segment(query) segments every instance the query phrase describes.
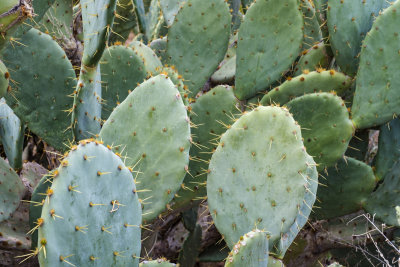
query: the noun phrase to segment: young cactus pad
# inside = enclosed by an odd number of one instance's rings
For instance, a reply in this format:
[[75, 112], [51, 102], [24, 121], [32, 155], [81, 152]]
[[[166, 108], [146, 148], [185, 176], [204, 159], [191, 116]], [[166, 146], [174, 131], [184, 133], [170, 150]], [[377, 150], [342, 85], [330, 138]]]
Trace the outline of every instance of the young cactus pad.
[[142, 200], [143, 208], [143, 220], [149, 220], [154, 219], [164, 210], [179, 188], [188, 169], [189, 157], [189, 150], [191, 143], [189, 118], [181, 97], [177, 89], [168, 77], [164, 75], [158, 75], [139, 85], [112, 113], [100, 132], [100, 138], [107, 144], [113, 147], [116, 152], [122, 153], [127, 156], [125, 161], [127, 165], [133, 167], [136, 172], [135, 178], [138, 182], [139, 196]]
[[179, 11], [168, 33], [167, 53], [170, 59], [170, 65], [174, 65], [185, 80], [185, 82], [191, 92], [191, 97], [195, 96], [202, 88], [224, 57], [229, 42], [231, 17], [229, 11], [228, 5], [222, 0], [188, 0]]
[[256, 229], [240, 237], [239, 241], [235, 244], [227, 259], [226, 260], [225, 267], [240, 267], [244, 266], [251, 267], [264, 267], [268, 266], [269, 254], [269, 248], [268, 233]]
[[251, 5], [239, 30], [238, 37], [236, 68], [235, 94], [241, 101], [253, 96], [258, 92], [263, 90], [281, 77], [282, 73], [286, 71], [295, 60], [300, 52], [303, 39], [303, 20], [298, 0], [271, 1], [265, 0], [257, 0]]
[[25, 187], [19, 177], [12, 168], [8, 165], [6, 161], [0, 158], [0, 222], [6, 219], [16, 210], [19, 205], [25, 191]]
[[398, 25], [400, 25], [400, 1], [396, 1], [379, 16], [375, 21], [371, 30], [365, 38], [360, 55], [360, 62], [357, 77], [357, 83], [352, 110], [353, 120], [356, 127], [360, 129], [368, 128], [376, 125], [380, 125], [391, 120], [396, 114], [400, 114], [400, 96], [399, 92], [400, 82], [398, 78], [398, 71], [400, 67], [400, 60], [393, 60], [399, 56], [400, 46], [400, 37], [398, 29]]
[[309, 154], [314, 157], [315, 162], [318, 164], [318, 170], [321, 170], [334, 164], [343, 156], [353, 135], [354, 129], [352, 122], [349, 118], [349, 113], [342, 99], [334, 94], [326, 93], [316, 93], [312, 94], [307, 94], [290, 101], [287, 105], [294, 118], [300, 125], [302, 129], [302, 135], [304, 139], [304, 144]]
[[[311, 181], [318, 181], [315, 161], [306, 153], [302, 140], [300, 128], [286, 109], [277, 107], [267, 107], [259, 106], [249, 113], [245, 114], [231, 126], [222, 137], [210, 163], [207, 185], [207, 190], [209, 209], [218, 230], [223, 235], [228, 246], [232, 248], [242, 235], [250, 231], [256, 224], [259, 229], [267, 231], [270, 235], [270, 244], [280, 239], [282, 233], [286, 233], [291, 227], [299, 213], [299, 209], [302, 205]], [[296, 225], [299, 229], [305, 224], [306, 220]], [[310, 210], [315, 199], [315, 194], [309, 204]], [[307, 217], [307, 213], [301, 215]]]
[[50, 189], [47, 190], [47, 195], [42, 210], [41, 217], [38, 221], [39, 234], [38, 247], [40, 251], [39, 260], [41, 266], [64, 266], [68, 263], [78, 266], [89, 266], [93, 264], [104, 266], [137, 266], [139, 261], [141, 233], [141, 211], [137, 192], [131, 172], [117, 155], [97, 141], [83, 140], [78, 147], [73, 148], [60, 166]]
[[13, 69], [11, 75], [11, 79], [15, 81], [12, 89], [5, 97], [8, 105], [13, 109], [16, 114], [29, 128], [34, 133], [45, 140], [48, 144], [61, 151], [65, 150], [65, 146], [72, 137], [72, 132], [68, 129], [71, 124], [71, 119], [66, 111], [72, 108], [72, 98], [67, 95], [71, 95], [76, 85], [76, 76], [73, 67], [62, 49], [50, 36], [32, 28], [19, 39], [19, 44], [14, 44], [15, 48], [9, 45], [4, 52], [3, 56], [9, 68]]

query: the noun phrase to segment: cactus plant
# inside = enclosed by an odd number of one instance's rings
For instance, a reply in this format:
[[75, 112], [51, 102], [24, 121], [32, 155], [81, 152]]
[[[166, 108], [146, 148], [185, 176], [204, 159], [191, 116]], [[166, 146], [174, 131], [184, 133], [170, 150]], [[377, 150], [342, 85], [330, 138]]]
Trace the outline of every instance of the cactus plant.
[[[372, 263], [399, 255], [396, 240], [399, 224], [400, 204], [398, 197], [399, 168], [398, 137], [398, 55], [400, 49], [398, 31], [400, 1], [268, 0], [45, 0], [5, 0], [0, 3], [0, 98], [0, 138], [0, 166], [4, 175], [0, 175], [0, 265], [15, 265], [15, 260], [8, 260], [12, 254], [31, 267], [36, 256], [41, 266], [140, 266], [158, 266], [173, 266], [176, 261], [182, 266], [194, 266], [205, 260], [224, 262], [228, 266], [280, 266], [300, 262], [304, 265], [328, 258], [342, 264], [348, 260], [349, 243], [361, 247]], [[47, 167], [37, 175], [28, 169], [30, 165]], [[378, 232], [386, 237], [382, 243], [378, 237]], [[370, 239], [360, 238], [366, 230]], [[390, 227], [374, 227], [384, 223]], [[141, 228], [147, 231], [140, 237]]]

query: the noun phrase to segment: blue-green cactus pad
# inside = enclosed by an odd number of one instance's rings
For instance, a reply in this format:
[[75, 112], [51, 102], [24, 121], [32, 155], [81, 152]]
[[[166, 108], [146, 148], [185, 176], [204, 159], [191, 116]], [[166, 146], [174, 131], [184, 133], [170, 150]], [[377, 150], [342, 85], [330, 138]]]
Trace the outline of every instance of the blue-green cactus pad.
[[139, 191], [139, 196], [142, 200], [143, 208], [143, 219], [148, 221], [157, 217], [165, 208], [180, 187], [187, 170], [189, 161], [189, 150], [191, 142], [189, 121], [186, 108], [177, 89], [168, 77], [164, 75], [159, 75], [146, 81], [137, 87], [112, 113], [100, 132], [100, 138], [107, 144], [114, 147], [114, 150], [127, 156], [125, 161], [128, 166], [135, 166], [137, 184]]
[[[302, 140], [300, 128], [286, 109], [278, 107], [266, 107], [260, 106], [245, 114], [230, 127], [222, 137], [216, 150], [211, 159], [207, 183], [207, 192], [209, 209], [217, 228], [224, 238], [228, 246], [232, 248], [242, 235], [250, 231], [255, 226], [269, 233], [270, 239], [270, 245], [284, 236], [294, 224], [299, 229], [304, 226], [316, 196], [308, 193], [318, 179], [315, 164], [311, 156], [306, 153]], [[304, 212], [300, 209], [304, 201], [309, 202], [308, 211]], [[305, 219], [298, 222], [296, 221], [300, 211]]]
[[41, 215], [43, 222], [39, 228], [38, 248], [40, 249], [39, 260], [41, 266], [66, 266], [68, 262], [77, 266], [90, 266], [94, 265], [109, 266], [137, 266], [139, 261], [141, 233], [141, 210], [132, 174], [119, 157], [97, 141], [88, 141], [84, 140], [78, 147], [73, 148], [59, 168], [51, 187], [51, 193], [46, 196]]
[[227, 259], [226, 260], [225, 267], [240, 267], [244, 266], [253, 267], [264, 267], [268, 266], [269, 254], [269, 242], [267, 233], [257, 229], [244, 234], [234, 246]]
[[231, 18], [228, 5], [224, 0], [188, 0], [182, 7], [175, 18], [175, 21], [170, 28], [168, 34], [167, 52], [170, 61], [170, 65], [174, 65], [183, 77], [187, 86], [191, 92], [191, 97], [195, 96], [202, 88], [206, 82], [216, 69], [224, 57], [229, 42]]

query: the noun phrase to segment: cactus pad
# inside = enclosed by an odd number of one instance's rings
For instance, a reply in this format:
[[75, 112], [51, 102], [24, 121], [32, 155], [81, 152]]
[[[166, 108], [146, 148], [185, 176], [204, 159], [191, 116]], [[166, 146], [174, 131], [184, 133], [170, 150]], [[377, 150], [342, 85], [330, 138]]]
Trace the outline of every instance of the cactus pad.
[[6, 219], [16, 210], [19, 205], [24, 193], [25, 193], [25, 188], [22, 182], [19, 177], [12, 168], [8, 165], [6, 161], [0, 158], [0, 222]]
[[363, 162], [350, 158], [342, 159], [334, 166], [327, 169], [327, 174], [322, 174], [326, 179], [320, 179], [323, 186], [319, 187], [317, 197], [319, 201], [316, 204], [319, 208], [314, 209], [315, 215], [318, 219], [327, 219], [345, 215], [355, 212], [361, 209], [369, 196], [375, 188], [375, 177], [371, 167]]
[[147, 75], [146, 68], [142, 60], [131, 48], [120, 45], [112, 46], [106, 49], [101, 60], [102, 97], [104, 101], [103, 107], [101, 115], [103, 120], [106, 120], [109, 116], [114, 108], [128, 96], [129, 92], [136, 88], [136, 86], [144, 81]]
[[309, 93], [329, 92], [334, 91], [339, 95], [340, 95], [350, 88], [352, 81], [351, 77], [333, 70], [327, 71], [314, 71], [309, 73], [301, 74], [301, 75], [287, 80], [279, 86], [274, 88], [263, 97], [261, 101], [261, 105], [266, 105], [275, 104], [284, 105], [292, 99], [299, 96]]
[[269, 255], [269, 251], [268, 246], [269, 246], [268, 235], [267, 233], [256, 229], [240, 237], [240, 240], [234, 245], [233, 249], [226, 260], [225, 267], [240, 267], [244, 266], [253, 267], [263, 267], [268, 266]]
[[139, 196], [143, 201], [143, 220], [150, 220], [156, 217], [166, 208], [166, 204], [171, 200], [175, 192], [179, 189], [188, 168], [190, 141], [190, 127], [185, 106], [177, 89], [167, 76], [159, 75], [139, 85], [112, 113], [100, 132], [100, 138], [107, 144], [114, 147], [115, 152], [126, 154], [126, 165], [134, 167], [137, 172], [136, 180], [138, 181]]
[[393, 59], [399, 57], [400, 45], [400, 38], [397, 25], [400, 25], [400, 1], [397, 1], [383, 12], [375, 21], [371, 30], [366, 37], [364, 41], [360, 56], [360, 64], [357, 75], [357, 84], [352, 109], [353, 120], [356, 127], [361, 129], [382, 124], [391, 120], [395, 114], [400, 114], [400, 94], [398, 93], [400, 85], [400, 81], [398, 78], [398, 70], [400, 67], [400, 61]]
[[350, 75], [354, 75], [357, 71], [359, 58], [358, 55], [361, 49], [362, 42], [370, 29], [376, 16], [378, 16], [381, 10], [389, 6], [393, 0], [355, 1], [349, 0], [344, 1], [330, 0], [328, 1], [327, 16], [327, 21], [330, 37], [330, 41], [335, 58], [342, 71]]
[[175, 18], [175, 21], [169, 30], [168, 35], [167, 51], [170, 61], [170, 65], [174, 65], [185, 80], [185, 84], [188, 86], [191, 93], [190, 97], [195, 96], [202, 88], [206, 82], [216, 69], [224, 57], [229, 42], [231, 18], [228, 6], [223, 0], [188, 0], [182, 7]]
[[104, 266], [137, 266], [140, 252], [140, 238], [141, 210], [132, 174], [119, 157], [97, 141], [89, 141], [83, 140], [78, 147], [74, 147], [59, 168], [51, 187], [47, 192], [41, 215], [41, 222], [38, 226], [39, 230], [39, 236], [38, 247], [40, 251], [39, 260], [41, 266], [64, 266], [68, 262], [78, 266], [89, 266], [93, 264], [100, 264]]
[[301, 12], [299, 9], [299, 1], [295, 0], [276, 1], [258, 0], [252, 4], [247, 12], [244, 20], [240, 27], [238, 37], [236, 68], [235, 95], [241, 100], [249, 98], [253, 96], [258, 92], [267, 88], [274, 82], [279, 79], [284, 72], [288, 70], [290, 66], [295, 60], [300, 52], [303, 39], [303, 20]]
[[400, 196], [398, 190], [400, 187], [400, 162], [396, 162], [392, 167], [386, 174], [383, 179], [383, 183], [379, 185], [377, 189], [369, 197], [366, 202], [365, 209], [367, 212], [376, 216], [376, 218], [384, 222], [385, 224], [395, 226], [400, 226], [400, 222], [397, 216], [396, 207], [400, 206]]
[[101, 104], [102, 90], [100, 67], [98, 63], [97, 67], [93, 68], [82, 66], [74, 99], [74, 105], [72, 117], [72, 123], [75, 139], [79, 141], [84, 139], [91, 138], [97, 135], [101, 128], [101, 114], [102, 108]]
[[329, 61], [329, 57], [327, 53], [327, 49], [329, 49], [325, 43], [321, 41], [321, 43], [314, 45], [310, 48], [307, 50], [303, 51], [303, 54], [299, 60], [294, 71], [295, 71], [294, 75], [297, 76], [303, 74], [304, 72], [317, 70], [319, 68], [324, 68], [328, 67]]
[[[270, 244], [276, 241], [291, 228], [299, 214], [299, 210], [306, 198], [310, 186], [310, 182], [318, 179], [314, 161], [305, 151], [302, 141], [300, 128], [286, 109], [275, 107], [265, 107], [259, 106], [249, 113], [245, 114], [231, 126], [222, 137], [210, 163], [207, 184], [207, 190], [209, 209], [218, 230], [224, 237], [228, 246], [232, 248], [242, 235], [248, 232], [256, 225], [270, 234]], [[306, 221], [303, 224], [297, 222], [295, 227], [302, 228]], [[309, 212], [315, 199], [315, 194], [310, 204]], [[307, 219], [309, 213], [300, 214]], [[292, 199], [288, 203], [286, 199]], [[249, 142], [244, 140], [254, 140]]]
[[225, 132], [228, 126], [234, 122], [234, 119], [240, 115], [239, 104], [233, 94], [232, 88], [228, 86], [218, 86], [201, 96], [191, 105], [192, 109], [191, 118], [192, 123], [198, 127], [192, 128], [193, 141], [196, 145], [192, 146], [190, 152], [191, 160], [189, 163], [189, 170], [190, 174], [187, 174], [183, 182], [184, 187], [178, 191], [173, 207], [178, 208], [186, 204], [195, 199], [200, 199], [206, 196], [206, 186], [208, 165], [212, 155], [212, 152], [216, 149], [219, 136]]
[[386, 124], [382, 125], [380, 128], [379, 136], [378, 151], [375, 159], [376, 169], [376, 176], [380, 181], [392, 167], [394, 163], [398, 161], [400, 157], [400, 119], [395, 119]]
[[117, 0], [99, 0], [95, 1], [89, 0], [83, 0], [80, 2], [82, 13], [84, 41], [84, 49], [83, 53], [82, 64], [92, 68], [96, 66], [101, 57], [106, 46], [114, 19], [114, 15], [116, 8], [116, 4]]
[[10, 68], [14, 70], [11, 74], [11, 79], [17, 82], [12, 86], [12, 90], [5, 97], [8, 104], [22, 121], [27, 124], [28, 128], [52, 146], [58, 150], [65, 151], [65, 146], [72, 137], [72, 133], [69, 129], [72, 120], [68, 117], [68, 109], [72, 108], [72, 98], [67, 96], [73, 92], [76, 85], [76, 77], [72, 66], [65, 53], [51, 37], [32, 28], [30, 31], [23, 35], [20, 41], [23, 45], [8, 46], [4, 53], [4, 59]]
[[25, 126], [21, 123], [20, 119], [16, 116], [11, 108], [5, 103], [4, 99], [0, 99], [0, 133], [1, 141], [9, 163], [14, 169], [18, 169], [22, 168], [22, 155], [24, 139], [25, 131]]
[[134, 42], [130, 43], [130, 47], [132, 48], [136, 55], [140, 57], [144, 63], [146, 69], [149, 76], [154, 75], [156, 72], [162, 68], [162, 64], [160, 60], [150, 47], [149, 47], [142, 43], [138, 41], [132, 41]]
[[161, 8], [165, 21], [168, 26], [170, 26], [173, 24], [175, 17], [178, 12], [180, 8], [184, 3], [184, 0], [160, 0], [160, 4]]
[[316, 93], [299, 97], [289, 102], [287, 105], [294, 118], [300, 125], [302, 129], [302, 133], [307, 151], [314, 159], [319, 166], [318, 170], [331, 166], [342, 157], [346, 150], [354, 131], [352, 122], [349, 118], [349, 114], [343, 100], [338, 96], [328, 93]]

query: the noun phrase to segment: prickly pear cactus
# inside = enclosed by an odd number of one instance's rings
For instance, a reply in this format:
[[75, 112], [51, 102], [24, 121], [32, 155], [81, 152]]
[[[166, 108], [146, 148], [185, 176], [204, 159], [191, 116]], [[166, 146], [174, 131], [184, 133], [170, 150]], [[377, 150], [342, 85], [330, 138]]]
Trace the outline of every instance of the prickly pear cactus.
[[109, 37], [111, 27], [113, 23], [117, 0], [102, 0], [98, 1], [82, 0], [80, 4], [82, 11], [83, 30], [85, 42], [82, 61], [85, 66], [92, 68], [96, 66], [102, 55]]
[[295, 74], [295, 76], [298, 76], [308, 71], [308, 72], [316, 70], [320, 68], [328, 68], [329, 64], [329, 60], [328, 51], [329, 47], [323, 42], [314, 45], [310, 48], [302, 52], [302, 56], [301, 57], [297, 63], [295, 70], [294, 68]]
[[47, 190], [41, 216], [38, 220], [37, 226], [39, 233], [38, 247], [39, 251], [39, 261], [41, 266], [63, 266], [68, 263], [77, 266], [87, 266], [93, 264], [99, 264], [103, 266], [137, 266], [140, 254], [141, 212], [137, 191], [131, 171], [118, 156], [98, 141], [84, 140], [77, 147], [73, 147], [58, 169], [51, 187]]
[[382, 10], [390, 6], [390, 2], [394, 2], [394, 0], [354, 1], [344, 1], [328, 0], [327, 17], [327, 21], [330, 37], [330, 41], [334, 55], [339, 65], [344, 72], [350, 75], [354, 75], [357, 71], [359, 57], [358, 56], [362, 45], [362, 41], [366, 36], [371, 27], [374, 20]]
[[[295, 123], [288, 110], [277, 107], [264, 107], [260, 106], [249, 113], [245, 114], [231, 126], [221, 139], [218, 146], [211, 159], [207, 184], [207, 190], [209, 209], [217, 228], [224, 237], [228, 246], [232, 248], [242, 235], [250, 231], [254, 225], [269, 233], [271, 247], [275, 242], [279, 242], [281, 235], [289, 231], [299, 212], [299, 208], [308, 196], [309, 187], [318, 179], [315, 164], [312, 158], [306, 153], [302, 140], [300, 127]], [[302, 216], [308, 217], [310, 210], [304, 212]], [[298, 228], [302, 228], [306, 221], [304, 223], [296, 224]], [[311, 202], [310, 209], [315, 201], [315, 194]], [[252, 140], [252, 142], [244, 142], [244, 140]], [[284, 201], [291, 198], [290, 202]]]
[[73, 138], [70, 130], [71, 120], [68, 114], [71, 110], [73, 104], [70, 96], [73, 92], [76, 85], [76, 77], [72, 66], [65, 53], [62, 49], [50, 36], [35, 29], [32, 29], [23, 35], [17, 45], [7, 47], [3, 54], [4, 61], [7, 62], [8, 68], [15, 70], [10, 74], [10, 78], [15, 81], [11, 86], [11, 90], [5, 96], [8, 105], [13, 109], [16, 114], [29, 128], [33, 132], [42, 138], [48, 143], [57, 149], [63, 151], [67, 148], [63, 145]]
[[179, 188], [188, 169], [189, 153], [191, 142], [189, 120], [184, 104], [178, 90], [167, 76], [161, 74], [148, 80], [137, 87], [112, 113], [100, 132], [100, 138], [117, 152], [126, 155], [125, 164], [134, 168], [139, 194], [143, 207], [143, 219], [147, 221], [155, 218], [164, 211], [176, 192]]
[[[188, 0], [181, 8], [168, 32], [167, 53], [169, 57], [169, 63], [176, 67], [177, 71], [182, 75], [191, 93], [189, 97], [194, 97], [202, 88], [208, 79], [213, 73], [224, 56], [227, 48], [229, 39], [231, 18], [228, 6], [223, 0]], [[186, 50], [181, 48], [186, 46]]]
[[396, 1], [381, 14], [374, 22], [371, 30], [366, 37], [361, 50], [359, 68], [357, 74], [357, 84], [352, 108], [353, 120], [356, 127], [361, 129], [385, 123], [391, 120], [395, 115], [400, 113], [399, 104], [400, 100], [397, 88], [400, 82], [397, 77], [399, 66], [399, 61], [393, 60], [393, 55], [397, 55], [400, 48], [400, 38], [396, 25], [400, 24], [400, 1]]
[[276, 1], [260, 0], [254, 2], [250, 7], [246, 14], [245, 18], [239, 29], [237, 51], [236, 68], [235, 95], [241, 100], [249, 98], [253, 96], [258, 92], [263, 90], [280, 78], [285, 71], [287, 71], [300, 52], [303, 39], [303, 20], [298, 0]]
[[173, 207], [180, 208], [194, 200], [202, 200], [206, 195], [207, 172], [209, 161], [218, 144], [219, 136], [225, 132], [240, 114], [238, 102], [234, 96], [232, 88], [228, 86], [218, 86], [198, 98], [191, 106], [192, 110], [191, 115], [191, 120], [194, 125], [199, 125], [191, 129], [194, 143], [190, 150], [191, 161], [189, 163], [189, 172], [185, 177], [182, 188], [177, 192], [177, 196], [174, 199]]
[[102, 97], [103, 99], [101, 115], [103, 120], [107, 119], [115, 107], [121, 103], [136, 86], [144, 81], [147, 75], [147, 70], [143, 61], [134, 51], [134, 50], [128, 47], [120, 45], [112, 46], [106, 49], [101, 59], [101, 64]]
[[259, 267], [268, 266], [269, 252], [268, 244], [269, 245], [268, 237], [268, 233], [256, 229], [240, 237], [239, 241], [235, 244], [226, 261], [225, 267], [237, 267], [244, 266]]
[[354, 131], [354, 127], [349, 117], [348, 111], [342, 99], [334, 94], [326, 93], [309, 94], [296, 98], [288, 103], [287, 105], [295, 120], [299, 123], [302, 128], [302, 135], [304, 139], [304, 144], [308, 152], [314, 159], [318, 165], [318, 170], [321, 170], [334, 164], [344, 155]]
[[317, 202], [314, 216], [321, 219], [322, 218], [327, 219], [342, 216], [360, 210], [363, 206], [376, 186], [375, 177], [372, 168], [363, 162], [350, 158], [346, 158], [340, 160], [336, 165], [327, 169], [327, 174], [322, 174], [326, 179], [321, 178], [320, 180], [324, 185], [319, 187], [317, 196], [318, 202]]

